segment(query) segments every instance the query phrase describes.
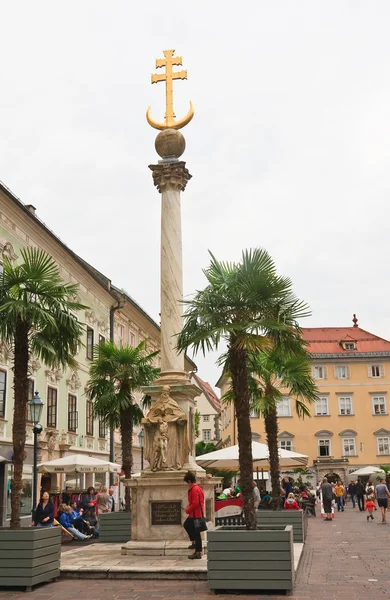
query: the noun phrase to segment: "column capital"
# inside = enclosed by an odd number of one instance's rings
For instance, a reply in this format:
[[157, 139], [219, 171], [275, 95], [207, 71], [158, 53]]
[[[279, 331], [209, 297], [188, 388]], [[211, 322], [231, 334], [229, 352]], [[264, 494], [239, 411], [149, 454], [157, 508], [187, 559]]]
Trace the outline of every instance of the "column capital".
[[169, 162], [164, 162], [162, 161], [157, 164], [149, 165], [149, 167], [152, 171], [153, 181], [159, 192], [162, 193], [169, 190], [180, 191], [184, 191], [187, 183], [192, 177], [185, 165], [185, 161]]

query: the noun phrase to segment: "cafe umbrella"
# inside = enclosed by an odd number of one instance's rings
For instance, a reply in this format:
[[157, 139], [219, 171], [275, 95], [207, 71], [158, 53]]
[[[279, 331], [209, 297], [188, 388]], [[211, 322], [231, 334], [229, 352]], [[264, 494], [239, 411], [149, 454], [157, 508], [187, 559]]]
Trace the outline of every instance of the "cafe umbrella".
[[121, 471], [121, 467], [119, 464], [113, 463], [107, 460], [102, 460], [83, 455], [74, 454], [62, 458], [44, 462], [38, 464], [38, 472], [43, 473], [101, 473], [106, 472], [113, 473], [117, 473]]

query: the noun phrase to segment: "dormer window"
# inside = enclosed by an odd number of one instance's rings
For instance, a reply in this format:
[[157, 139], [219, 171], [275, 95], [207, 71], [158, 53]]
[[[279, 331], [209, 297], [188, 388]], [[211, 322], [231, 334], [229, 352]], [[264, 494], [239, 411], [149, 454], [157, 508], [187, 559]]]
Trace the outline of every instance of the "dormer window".
[[350, 351], [356, 350], [356, 343], [354, 342], [343, 342], [342, 345], [345, 351]]

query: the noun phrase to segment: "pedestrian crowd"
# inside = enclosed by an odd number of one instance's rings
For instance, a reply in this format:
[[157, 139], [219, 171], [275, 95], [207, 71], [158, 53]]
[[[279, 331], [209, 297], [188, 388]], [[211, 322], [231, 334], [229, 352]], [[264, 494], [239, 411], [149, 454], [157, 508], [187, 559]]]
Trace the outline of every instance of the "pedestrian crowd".
[[337, 507], [337, 512], [344, 512], [347, 500], [352, 502], [352, 508], [358, 507], [361, 512], [368, 511], [366, 518], [368, 522], [374, 520], [374, 510], [380, 509], [383, 524], [386, 524], [386, 511], [388, 507], [388, 498], [390, 498], [390, 493], [385, 478], [380, 479], [380, 482], [375, 485], [370, 478], [366, 485], [359, 479], [351, 482], [348, 486], [344, 486], [340, 479], [335, 482], [329, 482], [325, 476], [317, 485], [317, 496], [322, 498], [322, 502], [325, 515], [325, 521], [332, 521], [332, 511]]

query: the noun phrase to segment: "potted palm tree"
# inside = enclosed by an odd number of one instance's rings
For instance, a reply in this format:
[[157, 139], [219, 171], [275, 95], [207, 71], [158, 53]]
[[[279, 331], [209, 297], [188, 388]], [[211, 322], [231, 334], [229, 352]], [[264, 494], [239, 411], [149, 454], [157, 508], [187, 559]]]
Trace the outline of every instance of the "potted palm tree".
[[43, 361], [48, 367], [77, 368], [77, 363], [74, 358], [75, 349], [81, 341], [83, 327], [72, 313], [87, 308], [74, 300], [78, 291], [78, 285], [63, 283], [58, 267], [52, 258], [41, 250], [27, 247], [21, 251], [22, 262], [14, 265], [5, 258], [0, 279], [0, 338], [13, 347], [14, 415], [13, 422], [13, 479], [11, 493], [11, 514], [10, 529], [1, 528], [0, 533], [0, 585], [30, 587], [34, 584], [54, 578], [59, 574], [60, 544], [61, 531], [56, 528], [20, 528], [20, 508], [26, 435], [26, 408], [28, 397], [29, 360], [32, 355]]
[[[252, 482], [253, 478], [252, 440], [250, 423], [251, 395], [249, 380], [250, 367], [249, 356], [250, 352], [261, 352], [266, 348], [283, 342], [285, 349], [294, 346], [299, 335], [298, 319], [308, 315], [308, 307], [293, 294], [291, 280], [278, 275], [273, 260], [264, 249], [244, 250], [240, 263], [229, 263], [221, 262], [211, 255], [211, 265], [204, 271], [208, 284], [205, 289], [196, 293], [192, 299], [185, 301], [184, 327], [178, 336], [178, 348], [183, 351], [192, 346], [194, 352], [216, 350], [222, 341], [226, 343], [227, 349], [219, 362], [230, 375], [238, 434], [240, 479], [243, 496], [246, 531], [222, 527], [208, 533], [208, 540], [212, 543], [211, 548], [218, 548], [214, 560], [213, 551], [208, 550], [208, 575], [210, 588], [260, 589], [264, 584], [264, 575], [269, 569], [262, 570], [258, 559], [251, 560], [250, 549], [266, 543], [266, 539], [279, 538], [285, 545], [286, 551], [291, 550], [291, 530], [267, 532], [257, 531]], [[285, 583], [279, 587], [271, 587], [267, 589], [291, 589], [293, 569], [291, 551], [279, 570], [274, 570]], [[248, 577], [247, 563], [253, 571]], [[219, 560], [220, 552], [224, 553], [224, 560]], [[229, 561], [229, 552], [233, 553]]]
[[294, 398], [296, 412], [299, 418], [310, 417], [309, 405], [315, 401], [318, 391], [311, 375], [311, 365], [310, 358], [305, 349], [305, 342], [297, 336], [295, 347], [290, 345], [290, 349], [284, 349], [282, 343], [265, 349], [261, 352], [251, 353], [249, 358], [251, 367], [252, 407], [256, 409], [263, 415], [269, 452], [269, 457], [272, 493], [272, 505], [275, 513], [257, 512], [257, 521], [259, 525], [272, 522], [287, 525], [294, 525], [293, 533], [295, 542], [304, 542], [305, 532], [305, 516], [303, 512], [291, 511], [280, 511], [281, 505], [281, 494], [278, 437], [278, 417], [277, 413], [278, 403], [286, 394]]
[[[149, 385], [159, 376], [160, 370], [153, 366], [153, 360], [159, 352], [148, 353], [146, 349], [147, 343], [145, 340], [135, 347], [129, 346], [118, 347], [113, 343], [108, 341], [94, 347], [94, 359], [90, 369], [90, 377], [86, 390], [88, 395], [94, 402], [94, 413], [99, 417], [112, 429], [120, 428], [122, 449], [122, 469], [127, 480], [131, 478], [133, 459], [132, 453], [133, 431], [134, 426], [140, 425], [143, 415], [142, 409], [135, 399], [134, 393], [141, 391], [143, 387]], [[125, 510], [120, 513], [108, 513], [100, 516], [100, 532], [99, 541], [114, 542], [129, 541], [131, 534], [131, 505], [130, 488], [126, 485], [125, 500]]]

